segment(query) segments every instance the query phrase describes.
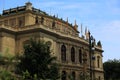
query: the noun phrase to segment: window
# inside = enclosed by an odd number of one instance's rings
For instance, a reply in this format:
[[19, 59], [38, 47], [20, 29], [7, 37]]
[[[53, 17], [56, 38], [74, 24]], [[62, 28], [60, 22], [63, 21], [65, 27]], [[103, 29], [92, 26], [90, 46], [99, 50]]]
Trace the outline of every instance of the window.
[[4, 20], [4, 25], [7, 26], [8, 26], [8, 20]]
[[99, 75], [98, 80], [101, 80], [101, 77]]
[[75, 76], [76, 78], [75, 73], [73, 70], [72, 75], [72, 80], [75, 80]]
[[65, 45], [62, 45], [61, 48], [61, 59], [63, 62], [66, 61], [66, 49]]
[[71, 61], [74, 62], [75, 62], [75, 50], [73, 46], [71, 49]]
[[11, 27], [15, 27], [16, 25], [16, 18], [12, 18], [11, 20], [10, 18], [10, 25]]
[[79, 62], [82, 63], [82, 51], [83, 50], [79, 49]]
[[20, 27], [24, 27], [25, 25], [25, 17], [23, 15], [22, 17], [18, 17], [18, 26]]
[[66, 71], [62, 71], [62, 78], [61, 76], [62, 79], [60, 80], [66, 80], [67, 76], [66, 78]]
[[98, 69], [100, 66], [100, 58], [101, 57], [97, 56], [97, 61]]

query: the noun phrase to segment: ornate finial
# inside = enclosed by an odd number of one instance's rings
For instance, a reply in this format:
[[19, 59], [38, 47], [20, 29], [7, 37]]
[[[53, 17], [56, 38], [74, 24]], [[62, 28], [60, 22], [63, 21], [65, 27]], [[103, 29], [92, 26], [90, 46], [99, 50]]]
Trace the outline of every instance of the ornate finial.
[[89, 31], [87, 30], [87, 26], [85, 29], [85, 35], [87, 41], [89, 38]]
[[66, 22], [68, 23], [68, 16]]
[[98, 41], [97, 45], [100, 47], [102, 47], [101, 41]]
[[32, 3], [31, 2], [27, 2], [26, 5], [26, 10], [32, 10]]
[[88, 31], [89, 36], [91, 34], [89, 30]]
[[76, 24], [76, 19], [75, 21], [75, 26]]
[[96, 45], [96, 39], [94, 37], [94, 45]]
[[58, 18], [58, 13], [56, 17]]
[[76, 19], [74, 24], [76, 27], [77, 24], [76, 23]]
[[81, 25], [81, 36], [83, 36], [82, 24]]
[[75, 30], [78, 30], [78, 25], [76, 23], [76, 19], [74, 25]]
[[85, 29], [85, 36], [87, 33], [87, 26]]
[[25, 4], [27, 5], [31, 5], [33, 4], [29, 1]]
[[53, 19], [54, 18], [57, 16], [53, 15]]

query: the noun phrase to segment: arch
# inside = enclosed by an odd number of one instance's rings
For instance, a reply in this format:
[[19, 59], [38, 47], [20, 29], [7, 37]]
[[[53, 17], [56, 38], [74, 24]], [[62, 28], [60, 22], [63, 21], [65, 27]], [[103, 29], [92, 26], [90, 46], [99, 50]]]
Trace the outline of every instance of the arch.
[[82, 63], [83, 58], [82, 55], [82, 51], [83, 50], [79, 49], [79, 63]]
[[97, 56], [97, 67], [100, 68], [100, 56]]
[[67, 79], [67, 75], [66, 71], [62, 71], [62, 75], [61, 80], [66, 80]]
[[71, 61], [74, 62], [75, 62], [75, 48], [73, 46], [71, 49]]
[[66, 46], [63, 44], [61, 47], [61, 59], [63, 62], [66, 61]]
[[76, 79], [76, 75], [74, 71], [72, 73], [72, 80], [75, 80]]

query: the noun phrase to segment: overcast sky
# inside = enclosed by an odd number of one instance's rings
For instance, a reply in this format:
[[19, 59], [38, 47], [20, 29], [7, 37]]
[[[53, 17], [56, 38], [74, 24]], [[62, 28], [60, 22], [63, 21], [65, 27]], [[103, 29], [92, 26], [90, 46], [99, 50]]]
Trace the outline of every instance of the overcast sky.
[[79, 32], [81, 28], [80, 26], [81, 24], [83, 25], [83, 29], [85, 29], [85, 27], [89, 27], [88, 28], [91, 32], [91, 33], [96, 39], [96, 41], [99, 41], [99, 39], [102, 43], [104, 52], [103, 55], [103, 61], [107, 61], [108, 59], [112, 59], [117, 58], [115, 59], [120, 59], [120, 39], [120, 0], [0, 0], [0, 13], [2, 13], [2, 10], [5, 9], [13, 8], [18, 6], [22, 6], [26, 4], [25, 3], [29, 1], [32, 2], [32, 3], [34, 7], [42, 10], [50, 14], [51, 15], [58, 15], [59, 18], [63, 18], [65, 21], [68, 16], [68, 18], [69, 22], [74, 24], [75, 19], [76, 20], [78, 25], [79, 25]]

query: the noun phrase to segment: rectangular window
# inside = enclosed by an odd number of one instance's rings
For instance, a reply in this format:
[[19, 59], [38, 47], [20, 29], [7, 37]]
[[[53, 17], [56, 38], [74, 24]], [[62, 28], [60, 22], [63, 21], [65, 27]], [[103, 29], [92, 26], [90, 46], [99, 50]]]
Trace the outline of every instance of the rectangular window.
[[16, 18], [12, 18], [11, 20], [10, 18], [10, 25], [11, 27], [15, 27], [16, 25]]
[[98, 80], [101, 80], [101, 77], [99, 76]]
[[7, 26], [8, 26], [8, 20], [4, 20], [4, 25]]
[[19, 17], [18, 18], [18, 26], [20, 27], [24, 27], [25, 25], [25, 17], [23, 16]]
[[79, 62], [82, 63], [82, 52], [80, 48], [79, 53]]

